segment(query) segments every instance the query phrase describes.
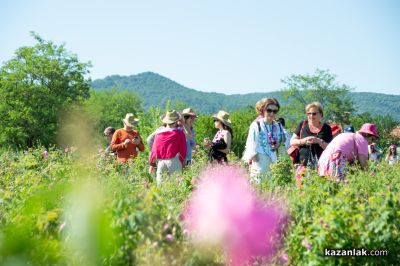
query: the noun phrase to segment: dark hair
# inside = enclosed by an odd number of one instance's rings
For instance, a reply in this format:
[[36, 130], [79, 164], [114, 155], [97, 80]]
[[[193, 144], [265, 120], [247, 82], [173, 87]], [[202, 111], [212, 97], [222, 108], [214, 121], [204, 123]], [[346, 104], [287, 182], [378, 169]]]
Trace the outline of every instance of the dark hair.
[[222, 126], [223, 129], [228, 131], [229, 132], [230, 132], [232, 140], [233, 138], [233, 132], [232, 128], [228, 126], [221, 122]]
[[279, 122], [284, 128], [285, 126], [285, 119], [281, 117], [276, 120]]
[[115, 130], [116, 132], [115, 128], [111, 127], [107, 127], [104, 131], [104, 135], [106, 136], [114, 134]]

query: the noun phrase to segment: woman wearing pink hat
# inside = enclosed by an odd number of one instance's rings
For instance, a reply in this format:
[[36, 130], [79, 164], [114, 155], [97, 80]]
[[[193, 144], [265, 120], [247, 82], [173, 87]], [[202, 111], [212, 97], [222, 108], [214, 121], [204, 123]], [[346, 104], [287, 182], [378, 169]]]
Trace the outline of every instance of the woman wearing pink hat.
[[330, 178], [335, 179], [342, 182], [347, 171], [346, 163], [350, 163], [359, 162], [363, 170], [368, 169], [368, 144], [371, 144], [375, 138], [379, 138], [376, 125], [371, 123], [367, 123], [362, 125], [361, 129], [355, 133], [348, 133], [339, 135], [331, 141], [323, 152], [318, 162], [318, 172], [320, 176], [326, 176]]

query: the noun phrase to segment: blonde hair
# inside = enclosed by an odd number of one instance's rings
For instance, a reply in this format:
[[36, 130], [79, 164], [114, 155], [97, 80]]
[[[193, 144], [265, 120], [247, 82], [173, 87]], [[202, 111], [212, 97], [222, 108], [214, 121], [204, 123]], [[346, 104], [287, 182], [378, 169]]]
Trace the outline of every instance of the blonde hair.
[[305, 112], [307, 113], [309, 109], [314, 108], [318, 109], [318, 110], [321, 114], [323, 117], [323, 109], [321, 103], [320, 103], [316, 101], [314, 102], [313, 102], [309, 104], [305, 107]]
[[263, 98], [256, 103], [255, 108], [256, 112], [261, 115], [265, 114], [264, 113], [264, 110], [266, 106], [271, 105], [276, 105], [278, 107], [278, 111], [280, 109], [280, 105], [276, 98]]

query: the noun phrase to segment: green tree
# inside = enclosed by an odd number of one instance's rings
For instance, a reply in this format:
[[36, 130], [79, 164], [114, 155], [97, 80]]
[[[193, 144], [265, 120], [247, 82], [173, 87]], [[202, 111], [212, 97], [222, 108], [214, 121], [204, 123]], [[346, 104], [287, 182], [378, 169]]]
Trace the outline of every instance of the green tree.
[[75, 54], [68, 52], [63, 45], [56, 45], [50, 41], [46, 41], [34, 32], [30, 33], [38, 43], [31, 47], [22, 47], [16, 50], [15, 55], [12, 59], [4, 63], [0, 70], [0, 114], [1, 118], [0, 129], [0, 146], [32, 146], [38, 141], [45, 145], [55, 142], [55, 137], [58, 125], [57, 117], [61, 110], [65, 110], [71, 103], [81, 101], [89, 96], [90, 80], [85, 77], [89, 72], [90, 63], [81, 63]]
[[118, 128], [123, 126], [121, 119], [125, 117], [126, 113], [133, 113], [137, 118], [143, 111], [142, 106], [142, 101], [136, 93], [126, 91], [120, 88], [114, 88], [110, 90], [100, 91], [90, 90], [90, 98], [84, 103], [85, 109], [89, 116], [96, 130], [101, 131], [108, 126], [112, 126]]
[[306, 105], [312, 102], [317, 101], [323, 105], [324, 111], [324, 120], [333, 120], [339, 123], [343, 123], [347, 118], [347, 114], [354, 111], [353, 103], [350, 97], [350, 91], [353, 89], [346, 85], [337, 83], [336, 76], [331, 74], [326, 70], [321, 70], [317, 69], [313, 75], [292, 75], [282, 80], [286, 87], [282, 90], [284, 99], [290, 103], [282, 109], [282, 115], [286, 117], [290, 120], [296, 122], [304, 118], [304, 109]]

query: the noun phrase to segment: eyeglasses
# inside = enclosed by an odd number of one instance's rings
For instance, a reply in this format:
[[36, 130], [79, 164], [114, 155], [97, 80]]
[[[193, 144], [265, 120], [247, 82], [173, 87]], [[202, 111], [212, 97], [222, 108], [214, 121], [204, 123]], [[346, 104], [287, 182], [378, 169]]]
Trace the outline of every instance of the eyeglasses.
[[220, 120], [215, 119], [212, 121], [217, 122]]
[[277, 109], [271, 109], [267, 108], [269, 109], [264, 109], [268, 112], [266, 113], [272, 113], [276, 114], [280, 111]]
[[314, 116], [318, 114], [318, 112], [310, 112], [306, 114], [309, 115], [313, 115]]

